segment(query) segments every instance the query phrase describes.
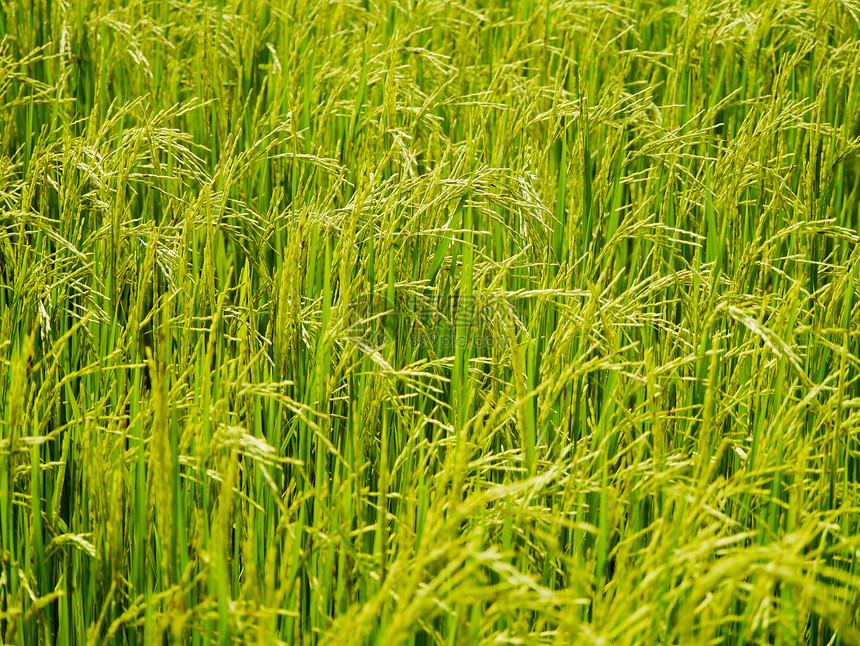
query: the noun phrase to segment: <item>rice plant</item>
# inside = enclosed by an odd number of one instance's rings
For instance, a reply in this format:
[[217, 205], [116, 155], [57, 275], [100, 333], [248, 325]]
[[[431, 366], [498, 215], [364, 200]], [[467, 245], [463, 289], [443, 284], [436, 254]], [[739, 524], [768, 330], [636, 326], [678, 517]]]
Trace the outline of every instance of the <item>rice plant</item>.
[[17, 645], [292, 644], [409, 646], [517, 644], [860, 644], [860, 5], [854, 0], [396, 0], [1, 0], [0, 5], [0, 643]]

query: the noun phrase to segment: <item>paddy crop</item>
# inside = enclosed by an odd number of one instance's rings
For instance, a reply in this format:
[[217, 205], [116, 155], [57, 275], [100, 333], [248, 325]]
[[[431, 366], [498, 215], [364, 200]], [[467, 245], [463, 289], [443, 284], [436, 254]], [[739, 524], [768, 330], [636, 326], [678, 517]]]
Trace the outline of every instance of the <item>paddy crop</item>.
[[860, 4], [821, 1], [351, 0], [126, 0], [0, 1], [0, 643], [19, 645], [304, 644], [407, 646], [502, 644], [860, 644], [860, 86]]

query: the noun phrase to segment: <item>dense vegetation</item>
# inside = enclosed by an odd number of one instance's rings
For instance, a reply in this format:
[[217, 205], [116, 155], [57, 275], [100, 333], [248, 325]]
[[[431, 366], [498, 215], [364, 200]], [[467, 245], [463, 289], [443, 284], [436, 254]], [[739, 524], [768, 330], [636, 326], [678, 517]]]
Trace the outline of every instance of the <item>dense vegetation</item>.
[[0, 642], [11, 644], [407, 644], [860, 644], [860, 198], [860, 5], [854, 0], [688, 0], [677, 2], [578, 0], [220, 0], [3, 0], [0, 4]]

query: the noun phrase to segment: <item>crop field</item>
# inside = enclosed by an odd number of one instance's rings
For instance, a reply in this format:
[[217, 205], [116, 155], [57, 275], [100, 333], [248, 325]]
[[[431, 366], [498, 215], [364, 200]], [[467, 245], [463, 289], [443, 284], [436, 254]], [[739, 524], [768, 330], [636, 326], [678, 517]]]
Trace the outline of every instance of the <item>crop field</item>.
[[351, 646], [860, 644], [860, 1], [848, 0], [0, 0], [0, 644], [20, 646], [312, 645]]

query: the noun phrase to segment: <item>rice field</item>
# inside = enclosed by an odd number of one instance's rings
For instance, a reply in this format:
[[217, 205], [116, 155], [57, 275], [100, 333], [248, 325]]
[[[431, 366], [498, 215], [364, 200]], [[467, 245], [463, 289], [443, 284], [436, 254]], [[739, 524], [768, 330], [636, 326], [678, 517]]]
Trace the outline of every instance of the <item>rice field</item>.
[[845, 0], [1, 0], [0, 5], [0, 644], [31, 646], [212, 644], [371, 646], [860, 644], [860, 2]]

